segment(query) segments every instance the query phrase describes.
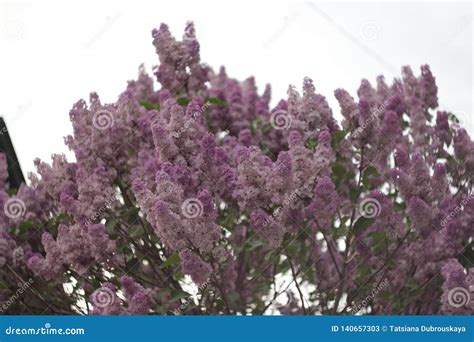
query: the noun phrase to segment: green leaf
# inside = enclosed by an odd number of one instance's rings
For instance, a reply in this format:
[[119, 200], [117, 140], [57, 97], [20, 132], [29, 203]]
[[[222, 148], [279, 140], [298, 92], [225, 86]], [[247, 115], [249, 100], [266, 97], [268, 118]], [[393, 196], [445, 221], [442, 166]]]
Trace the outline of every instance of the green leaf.
[[161, 107], [159, 103], [155, 104], [154, 104], [149, 101], [145, 100], [140, 100], [139, 103], [141, 105], [146, 109], [149, 110], [155, 109], [159, 112]]
[[109, 235], [113, 234], [115, 226], [116, 226], [117, 222], [118, 221], [114, 218], [110, 218], [108, 219], [107, 220], [105, 226], [107, 234]]
[[[18, 226], [14, 227], [16, 226], [11, 227], [11, 234], [15, 235], [18, 239], [23, 240], [28, 240], [31, 236], [31, 234], [33, 234], [37, 231], [38, 225], [31, 221], [21, 222]], [[56, 227], [52, 226], [49, 230], [54, 236], [55, 234]]]
[[363, 175], [362, 182], [364, 189], [369, 189], [370, 187], [370, 178], [371, 176], [376, 177], [380, 176], [379, 172], [378, 171], [373, 165], [369, 165], [364, 171]]
[[344, 226], [343, 227], [335, 228], [332, 229], [332, 232], [333, 238], [337, 240], [337, 239], [347, 236], [348, 228]]
[[226, 104], [227, 103], [223, 100], [217, 97], [205, 97], [205, 102], [210, 102], [208, 103], [214, 104], [220, 106], [225, 106]]
[[332, 169], [333, 173], [339, 178], [340, 178], [344, 177], [346, 173], [346, 169], [343, 164], [337, 162], [333, 164]]
[[267, 245], [265, 242], [257, 240], [252, 240], [254, 241], [250, 242], [250, 246], [248, 247], [248, 251], [252, 251], [261, 247], [263, 247]]
[[406, 209], [406, 204], [404, 202], [400, 203], [396, 202], [395, 201], [394, 206], [397, 211], [405, 211]]
[[133, 208], [124, 208], [126, 209], [123, 214], [123, 217], [127, 220], [136, 219], [138, 215], [139, 211], [139, 209], [135, 207], [131, 207]]
[[146, 100], [143, 100], [139, 101], [139, 104], [143, 106], [145, 109], [150, 110], [154, 108], [155, 106], [150, 102]]
[[419, 286], [419, 285], [416, 280], [412, 277], [410, 277], [406, 282], [405, 284], [409, 289], [414, 290], [418, 288]]
[[189, 99], [185, 97], [181, 97], [176, 100], [177, 104], [183, 106], [187, 106], [190, 101]]
[[333, 148], [334, 148], [338, 147], [341, 142], [345, 137], [347, 134], [348, 133], [344, 130], [340, 130], [342, 131], [338, 131], [334, 132], [332, 139], [332, 143], [331, 144]]
[[337, 162], [332, 165], [332, 180], [336, 187], [337, 189], [342, 182], [343, 184], [344, 179], [346, 178], [347, 172], [347, 171], [343, 164], [339, 162]]
[[256, 129], [260, 126], [262, 122], [262, 118], [260, 117], [258, 117], [254, 119], [251, 123], [251, 127], [252, 129]]
[[162, 269], [178, 263], [181, 261], [181, 260], [178, 254], [177, 253], [172, 255], [159, 267], [162, 268]]
[[355, 188], [351, 188], [349, 191], [349, 196], [352, 203], [356, 203], [361, 194], [363, 189], [359, 187]]
[[318, 142], [316, 138], [312, 137], [307, 140], [305, 144], [305, 147], [314, 151], [318, 144]]
[[140, 271], [140, 261], [142, 261], [134, 256], [132, 256], [128, 253], [131, 253], [131, 251], [130, 251], [126, 253], [128, 258], [128, 254], [129, 255], [130, 255], [129, 260], [126, 260], [126, 268], [127, 272], [131, 272], [136, 271], [134, 270]]
[[371, 234], [370, 234], [372, 241], [372, 247], [373, 247], [376, 254], [379, 254], [384, 252], [386, 247], [386, 244], [388, 244], [388, 239], [386, 233], [382, 231], [378, 231]]
[[274, 154], [272, 152], [268, 146], [263, 145], [261, 148], [262, 153], [270, 157], [271, 158], [276, 159]]
[[372, 218], [360, 217], [355, 223], [354, 225], [353, 232], [356, 236], [357, 235], [361, 233], [367, 229], [375, 220], [376, 219]]
[[170, 301], [173, 302], [179, 300], [179, 299], [192, 298], [192, 296], [191, 294], [181, 290], [178, 290], [173, 293], [171, 298]]
[[271, 123], [268, 123], [264, 125], [261, 130], [262, 133], [265, 134], [271, 130], [273, 129], [273, 127]]
[[143, 227], [142, 226], [138, 224], [138, 225], [133, 226], [130, 233], [130, 237], [134, 239], [140, 238], [141, 237], [145, 235], [145, 231]]
[[370, 267], [365, 264], [362, 264], [358, 266], [357, 271], [357, 277], [362, 279], [366, 279], [370, 276], [371, 272], [371, 271]]
[[234, 291], [233, 291], [227, 294], [228, 301], [229, 300], [233, 303], [237, 303], [240, 299], [241, 298], [240, 294]]
[[373, 165], [369, 165], [364, 171], [364, 177], [373, 176], [377, 177], [381, 175], [380, 174], [377, 169]]
[[179, 281], [180, 280], [184, 279], [185, 276], [183, 272], [182, 271], [178, 271], [178, 272], [173, 273], [173, 277], [177, 280]]

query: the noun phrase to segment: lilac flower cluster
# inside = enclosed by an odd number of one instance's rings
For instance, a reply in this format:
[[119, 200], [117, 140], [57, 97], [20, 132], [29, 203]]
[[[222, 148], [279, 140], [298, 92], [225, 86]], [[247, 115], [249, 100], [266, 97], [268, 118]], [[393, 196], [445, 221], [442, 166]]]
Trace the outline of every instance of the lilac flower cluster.
[[[13, 313], [156, 314], [341, 314], [355, 312], [382, 314], [474, 314], [473, 269], [474, 204], [472, 189], [474, 178], [474, 143], [453, 114], [438, 110], [438, 89], [429, 66], [423, 65], [419, 77], [408, 67], [402, 68], [402, 77], [388, 84], [381, 75], [374, 85], [364, 79], [357, 91], [357, 99], [342, 88], [334, 91], [343, 118], [339, 124], [325, 96], [317, 93], [313, 81], [305, 77], [301, 93], [291, 85], [287, 98], [270, 107], [271, 86], [259, 94], [254, 77], [241, 81], [229, 77], [223, 67], [217, 73], [200, 61], [200, 46], [189, 22], [182, 41], [174, 39], [165, 23], [151, 33], [160, 64], [154, 71], [159, 88], [143, 67], [114, 104], [103, 104], [96, 93], [91, 93], [89, 104], [80, 99], [69, 112], [74, 134], [65, 138], [65, 143], [74, 153], [76, 161], [68, 161], [64, 155], [53, 155], [51, 164], [36, 160], [37, 174], [31, 174], [29, 185], [9, 190], [6, 158], [0, 154], [0, 203], [5, 209], [0, 215], [0, 302], [9, 296], [20, 279], [36, 279], [20, 304], [8, 308]], [[6, 208], [13, 199], [21, 205], [14, 216]], [[291, 280], [291, 289], [279, 289], [277, 283], [281, 278]], [[191, 302], [188, 288], [198, 286], [198, 296]], [[286, 305], [278, 298], [285, 293], [290, 297]], [[453, 288], [469, 299], [453, 295]]]

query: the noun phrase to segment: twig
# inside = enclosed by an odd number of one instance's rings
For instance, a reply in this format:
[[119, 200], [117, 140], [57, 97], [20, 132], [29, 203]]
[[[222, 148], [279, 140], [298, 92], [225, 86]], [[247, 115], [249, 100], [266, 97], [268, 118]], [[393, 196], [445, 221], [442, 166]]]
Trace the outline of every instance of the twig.
[[287, 249], [287, 256], [290, 267], [294, 281], [300, 297], [300, 299], [302, 303], [303, 314], [305, 315], [307, 314], [305, 304], [305, 299], [303, 294], [300, 288], [299, 284], [297, 280], [297, 276], [292, 262], [291, 259], [290, 254]]

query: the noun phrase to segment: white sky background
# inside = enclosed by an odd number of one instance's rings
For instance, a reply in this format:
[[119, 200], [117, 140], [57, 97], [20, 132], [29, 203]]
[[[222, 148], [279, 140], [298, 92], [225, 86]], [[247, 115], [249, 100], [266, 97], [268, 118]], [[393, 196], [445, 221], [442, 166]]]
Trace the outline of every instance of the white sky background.
[[421, 64], [430, 64], [439, 86], [439, 96], [441, 107], [456, 112], [473, 137], [474, 131], [472, 72], [473, 19], [472, 4], [438, 3], [313, 3], [278, 1], [94, 1], [0, 1], [0, 115], [5, 118], [24, 172], [33, 171], [33, 159], [37, 157], [49, 161], [52, 153], [67, 152], [62, 137], [72, 132], [68, 113], [74, 102], [81, 98], [88, 99], [90, 91], [97, 91], [103, 102], [114, 102], [126, 86], [126, 80], [136, 78], [139, 64], [144, 63], [148, 71], [159, 62], [151, 42], [151, 30], [163, 22], [168, 24], [175, 36], [181, 37], [187, 20], [194, 20], [197, 36], [201, 44], [201, 59], [216, 70], [222, 65], [226, 66], [228, 74], [242, 80], [253, 74], [261, 91], [267, 82], [272, 84], [274, 104], [286, 96], [288, 85], [293, 84], [300, 88], [305, 75], [314, 80], [317, 91], [326, 96], [335, 112], [340, 112], [332, 92], [342, 86], [354, 95], [361, 79], [366, 78], [374, 84], [376, 75], [384, 74], [388, 80], [400, 75], [400, 66], [410, 64], [417, 75]]

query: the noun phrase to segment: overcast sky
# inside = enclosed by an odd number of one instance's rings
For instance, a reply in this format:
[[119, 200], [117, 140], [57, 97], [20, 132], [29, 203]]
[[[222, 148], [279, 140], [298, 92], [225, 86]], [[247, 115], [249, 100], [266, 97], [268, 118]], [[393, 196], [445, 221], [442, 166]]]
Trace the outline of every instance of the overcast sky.
[[444, 108], [458, 113], [470, 133], [474, 135], [472, 69], [473, 19], [472, 4], [468, 3], [333, 3], [273, 1], [96, 1], [0, 1], [0, 115], [5, 118], [24, 172], [33, 170], [33, 158], [38, 157], [49, 161], [51, 153], [67, 151], [62, 137], [72, 132], [68, 113], [74, 102], [81, 98], [87, 99], [90, 91], [97, 91], [103, 102], [113, 102], [124, 89], [128, 80], [136, 77], [139, 64], [144, 63], [148, 70], [158, 62], [151, 41], [151, 30], [164, 21], [175, 35], [181, 37], [186, 20], [194, 20], [201, 47], [201, 59], [215, 69], [225, 64], [229, 75], [242, 79], [254, 74], [260, 90], [269, 82], [273, 88], [273, 104], [285, 97], [289, 83], [301, 87], [303, 77], [308, 76], [314, 80], [317, 91], [327, 97], [335, 112], [339, 112], [332, 92], [340, 86], [354, 93], [363, 77], [374, 83], [376, 75], [383, 74], [390, 80], [399, 74], [401, 66], [409, 64], [418, 75], [420, 64], [430, 64], [438, 83], [440, 104]]

